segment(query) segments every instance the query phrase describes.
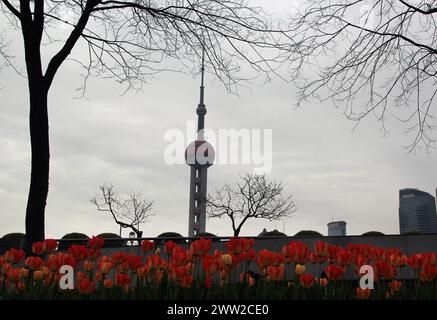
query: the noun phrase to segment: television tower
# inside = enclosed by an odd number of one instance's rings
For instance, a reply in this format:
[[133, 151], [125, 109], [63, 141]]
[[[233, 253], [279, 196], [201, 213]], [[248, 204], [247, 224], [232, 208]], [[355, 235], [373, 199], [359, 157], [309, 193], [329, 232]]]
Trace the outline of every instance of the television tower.
[[196, 113], [198, 117], [197, 122], [197, 135], [196, 140], [190, 143], [186, 149], [185, 154], [186, 161], [190, 168], [190, 180], [189, 203], [189, 213], [188, 236], [193, 237], [205, 232], [206, 228], [206, 207], [207, 185], [207, 169], [212, 165], [215, 158], [215, 151], [211, 144], [206, 141], [204, 135], [205, 117], [207, 110], [204, 101], [204, 68], [205, 52], [203, 49], [202, 54], [201, 79], [200, 94], [200, 101], [197, 107]]

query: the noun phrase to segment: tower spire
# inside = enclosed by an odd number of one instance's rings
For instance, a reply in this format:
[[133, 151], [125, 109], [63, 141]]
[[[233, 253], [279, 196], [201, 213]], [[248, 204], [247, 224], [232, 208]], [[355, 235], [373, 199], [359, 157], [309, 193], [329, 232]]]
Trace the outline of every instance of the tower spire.
[[204, 74], [205, 66], [204, 68], [205, 56], [205, 51], [203, 47], [202, 48], [202, 53], [201, 72], [201, 76], [200, 97], [200, 101], [197, 107], [196, 112], [198, 116], [198, 126], [197, 130], [198, 134], [198, 138], [199, 140], [203, 140], [203, 132], [205, 124], [205, 116], [207, 112], [207, 110], [204, 101]]

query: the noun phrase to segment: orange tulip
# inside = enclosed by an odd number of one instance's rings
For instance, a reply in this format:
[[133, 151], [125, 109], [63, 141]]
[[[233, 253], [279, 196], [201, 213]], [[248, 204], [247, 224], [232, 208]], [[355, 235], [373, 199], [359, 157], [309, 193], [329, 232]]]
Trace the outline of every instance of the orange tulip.
[[317, 279], [319, 280], [317, 281], [320, 287], [326, 287], [328, 284], [328, 279], [326, 278], [319, 278], [321, 279]]
[[371, 289], [365, 288], [367, 289], [357, 288], [356, 289], [356, 297], [361, 300], [368, 300], [370, 298], [371, 294]]
[[221, 262], [226, 266], [232, 266], [232, 262], [233, 258], [232, 255], [228, 254], [223, 254], [221, 257]]
[[42, 271], [38, 270], [36, 270], [35, 272], [34, 270], [33, 276], [34, 280], [39, 281], [37, 280], [42, 280], [44, 277], [44, 275]]
[[83, 266], [84, 264], [84, 270], [88, 272], [92, 271], [95, 267], [95, 265], [94, 261], [85, 260]]
[[29, 269], [25, 268], [21, 268], [19, 272], [20, 274], [20, 278], [26, 278], [28, 277], [30, 272], [29, 273]]

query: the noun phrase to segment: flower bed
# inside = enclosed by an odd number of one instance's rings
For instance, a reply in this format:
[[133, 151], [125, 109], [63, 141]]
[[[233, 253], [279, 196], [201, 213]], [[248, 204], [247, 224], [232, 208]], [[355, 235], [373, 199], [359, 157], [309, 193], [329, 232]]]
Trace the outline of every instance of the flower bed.
[[[0, 298], [5, 299], [343, 299], [437, 299], [436, 279], [437, 275], [437, 253], [429, 253], [407, 256], [397, 249], [385, 249], [365, 244], [351, 244], [344, 249], [318, 240], [312, 249], [300, 241], [292, 241], [279, 252], [264, 250], [257, 251], [253, 249], [255, 239], [235, 238], [226, 243], [227, 250], [211, 252], [211, 240], [201, 239], [195, 241], [186, 249], [172, 241], [167, 241], [162, 249], [156, 247], [153, 241], [142, 241], [142, 255], [118, 251], [110, 256], [100, 254], [105, 240], [94, 236], [86, 246], [73, 244], [66, 252], [56, 252], [58, 243], [54, 240], [47, 240], [33, 244], [33, 256], [26, 257], [22, 250], [11, 249], [0, 257]], [[361, 289], [359, 285], [359, 269], [365, 265], [372, 266], [374, 273], [374, 289]], [[62, 266], [71, 266], [74, 273], [65, 275]], [[66, 283], [66, 279], [74, 289], [61, 289], [60, 283]], [[412, 279], [404, 279], [407, 273], [414, 275]], [[344, 277], [348, 273], [354, 277]]]

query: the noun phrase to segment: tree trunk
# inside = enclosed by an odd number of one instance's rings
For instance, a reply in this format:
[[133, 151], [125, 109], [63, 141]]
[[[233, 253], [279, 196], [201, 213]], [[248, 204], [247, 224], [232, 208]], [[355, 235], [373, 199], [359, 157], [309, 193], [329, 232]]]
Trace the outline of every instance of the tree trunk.
[[49, 132], [48, 119], [47, 96], [47, 91], [42, 82], [38, 84], [29, 82], [30, 94], [30, 114], [29, 119], [31, 146], [31, 172], [30, 187], [28, 197], [26, 213], [26, 236], [25, 249], [27, 254], [31, 254], [31, 247], [34, 242], [44, 240], [45, 234], [45, 209], [49, 185], [49, 159], [50, 155], [49, 148]]
[[235, 229], [234, 232], [234, 237], [238, 237], [241, 230], [240, 226], [239, 228]]

